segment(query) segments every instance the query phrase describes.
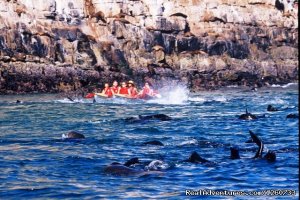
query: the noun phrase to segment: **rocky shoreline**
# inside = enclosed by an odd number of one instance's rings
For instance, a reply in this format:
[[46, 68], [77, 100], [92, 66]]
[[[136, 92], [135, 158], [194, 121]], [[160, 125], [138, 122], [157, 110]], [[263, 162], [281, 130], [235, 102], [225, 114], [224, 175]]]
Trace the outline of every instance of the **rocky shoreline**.
[[70, 92], [75, 91], [88, 92], [103, 86], [105, 82], [134, 80], [140, 87], [146, 80], [158, 87], [181, 84], [185, 85], [192, 91], [211, 90], [230, 85], [257, 87], [273, 84], [283, 84], [291, 82], [298, 82], [298, 7], [298, 1], [288, 1], [230, 0], [218, 0], [210, 1], [190, 0], [160, 1], [141, 0], [115, 1], [107, 0], [99, 1], [93, 0], [59, 1], [53, 0], [45, 2], [41, 1], [4, 0], [0, 2], [0, 94], [13, 94], [37, 92]]
[[[232, 74], [231, 77], [224, 77], [227, 71], [198, 72], [197, 70], [175, 71], [175, 72], [168, 69], [159, 69], [159, 73], [151, 74], [148, 72], [133, 71], [129, 75], [124, 73], [118, 72], [105, 71], [97, 68], [93, 70], [91, 69], [86, 70], [82, 69], [78, 66], [70, 65], [60, 66], [37, 64], [32, 64], [20, 63], [17, 65], [2, 65], [1, 79], [4, 80], [1, 84], [0, 94], [13, 94], [36, 93], [57, 93], [66, 92], [83, 93], [83, 94], [103, 88], [103, 84], [106, 82], [110, 83], [114, 80], [128, 81], [134, 79], [140, 89], [144, 82], [148, 81], [154, 85], [157, 88], [169, 86], [183, 85], [194, 92], [206, 90], [214, 90], [229, 86], [247, 86], [250, 88], [267, 86], [275, 84], [286, 84], [292, 81], [297, 82], [297, 78], [291, 78], [288, 74], [282, 73], [286, 77], [278, 77], [274, 76], [260, 77], [256, 74], [249, 72], [237, 72]], [[297, 77], [297, 72], [295, 72], [295, 77]]]

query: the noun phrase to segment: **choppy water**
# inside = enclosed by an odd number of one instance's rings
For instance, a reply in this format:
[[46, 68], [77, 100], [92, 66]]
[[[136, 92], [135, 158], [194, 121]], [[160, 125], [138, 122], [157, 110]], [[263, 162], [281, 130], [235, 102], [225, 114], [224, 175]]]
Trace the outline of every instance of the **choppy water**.
[[[298, 86], [293, 85], [288, 87], [277, 87], [262, 89], [254, 93], [238, 88], [230, 88], [226, 90], [187, 95], [182, 89], [177, 90], [183, 95], [170, 95], [162, 100], [149, 102], [130, 102], [123, 100], [106, 101], [98, 99], [97, 103], [80, 100], [73, 102], [50, 95], [0, 96], [0, 199], [27, 199], [42, 198], [59, 199], [63, 198], [80, 199], [112, 199], [123, 198], [136, 199], [155, 198], [176, 199], [187, 198], [184, 193], [186, 189], [197, 190], [202, 189], [244, 191], [258, 191], [268, 189], [281, 189], [296, 190], [298, 195], [281, 197], [264, 196], [260, 199], [298, 199], [299, 163], [298, 119], [285, 119], [288, 113], [298, 113]], [[138, 157], [142, 161], [160, 160], [165, 162], [166, 166], [160, 175], [136, 176], [116, 176], [104, 173], [104, 167], [113, 162], [124, 162], [133, 157]], [[244, 143], [250, 138], [248, 130], [255, 132], [265, 142], [265, 150], [276, 150], [277, 161], [272, 163], [259, 159], [252, 159], [257, 149], [255, 143]], [[174, 119], [170, 121], [152, 121], [132, 123], [125, 123], [124, 118], [140, 115], [156, 114], [158, 113], [167, 114]], [[215, 163], [211, 165], [179, 162], [188, 158], [192, 151], [197, 151], [202, 157]], [[79, 131], [85, 135], [87, 139], [80, 141], [61, 141], [61, 135], [73, 130]], [[265, 118], [252, 121], [242, 121], [237, 119], [237, 115], [244, 113], [246, 106], [251, 113], [259, 115], [265, 114]], [[236, 160], [229, 160], [230, 146], [239, 146], [242, 159]], [[266, 112], [267, 104], [289, 109], [278, 112]], [[141, 143], [151, 140], [160, 140], [165, 146], [145, 146]], [[233, 197], [211, 196], [208, 198], [224, 199]], [[20, 104], [13, 103], [19, 98], [24, 102]], [[239, 195], [238, 199], [250, 199]]]

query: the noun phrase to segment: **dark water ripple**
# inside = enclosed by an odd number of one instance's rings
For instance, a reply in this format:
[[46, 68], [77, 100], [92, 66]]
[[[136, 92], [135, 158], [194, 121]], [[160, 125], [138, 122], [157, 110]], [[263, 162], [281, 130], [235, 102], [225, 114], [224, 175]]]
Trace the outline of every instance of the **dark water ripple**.
[[[297, 190], [297, 196], [275, 197], [258, 197], [258, 199], [298, 199], [299, 163], [299, 119], [285, 119], [288, 113], [298, 113], [298, 90], [291, 88], [272, 88], [255, 92], [247, 92], [234, 88], [220, 92], [206, 92], [192, 95], [178, 103], [169, 100], [162, 102], [139, 103], [119, 101], [113, 102], [101, 101], [95, 104], [82, 101], [75, 103], [59, 99], [51, 95], [0, 96], [0, 172], [0, 199], [59, 199], [63, 198], [76, 199], [115, 199], [119, 198], [138, 199], [152, 198], [173, 199], [186, 198], [185, 189], [197, 190], [202, 189], [246, 191], [256, 191], [264, 189], [286, 189]], [[163, 161], [169, 165], [160, 175], [128, 176], [112, 176], [104, 172], [104, 167], [113, 162], [124, 162], [133, 157], [139, 157], [145, 164], [157, 159]], [[277, 154], [277, 161], [273, 163], [252, 159], [257, 149], [254, 143], [244, 143], [250, 139], [249, 129], [258, 134], [265, 144], [265, 151], [274, 150]], [[173, 117], [171, 121], [154, 121], [127, 123], [125, 119], [132, 116], [163, 113]], [[61, 141], [61, 134], [74, 130], [85, 133], [86, 139], [82, 141]], [[213, 162], [210, 164], [193, 164], [180, 161], [188, 158], [192, 151], [196, 151], [204, 158]], [[237, 116], [245, 112], [246, 106], [251, 113], [266, 116], [258, 120], [250, 121], [237, 120]], [[239, 146], [242, 160], [229, 160], [230, 146]], [[265, 111], [268, 104], [287, 109], [273, 113]], [[146, 146], [142, 143], [152, 140], [160, 140], [165, 146]], [[232, 199], [232, 197], [209, 196], [210, 199]], [[14, 104], [15, 99], [23, 99], [23, 104]], [[237, 197], [242, 200], [250, 197]]]

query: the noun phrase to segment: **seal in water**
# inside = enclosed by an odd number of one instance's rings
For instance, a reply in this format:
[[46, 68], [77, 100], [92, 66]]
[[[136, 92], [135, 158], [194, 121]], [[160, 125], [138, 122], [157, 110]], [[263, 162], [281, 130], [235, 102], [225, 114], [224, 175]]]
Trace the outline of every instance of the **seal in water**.
[[119, 163], [113, 163], [106, 167], [105, 166], [104, 172], [108, 174], [115, 175], [123, 176], [130, 175], [139, 175], [143, 173], [144, 171], [142, 170], [134, 169], [126, 166]]
[[276, 108], [271, 105], [268, 105], [267, 107], [267, 111], [272, 112], [278, 111], [280, 110]]
[[289, 114], [285, 117], [287, 118], [294, 119], [298, 119], [299, 117], [299, 115], [297, 114], [292, 113], [290, 114]]
[[237, 147], [230, 147], [231, 154], [230, 159], [240, 159], [239, 150]]
[[74, 131], [72, 131], [66, 134], [62, 134], [62, 139], [83, 139], [86, 137], [82, 134]]
[[253, 120], [258, 119], [258, 117], [248, 112], [247, 108], [246, 110], [246, 113], [239, 116], [239, 119], [244, 120]]
[[184, 162], [199, 163], [203, 163], [212, 162], [210, 161], [209, 161], [201, 157], [198, 153], [194, 151], [194, 152], [191, 153], [190, 157], [186, 160], [182, 161]]
[[133, 157], [135, 158], [132, 158], [126, 162], [125, 161], [124, 166], [131, 167], [129, 166], [134, 165], [140, 163], [139, 159], [137, 157]]
[[153, 120], [168, 121], [172, 119], [172, 118], [164, 114], [156, 114], [154, 115], [150, 115], [144, 116], [140, 115], [138, 116], [140, 120]]
[[134, 117], [129, 117], [124, 120], [127, 122], [133, 123], [138, 122], [142, 122], [152, 120], [167, 121], [172, 120], [172, 118], [164, 114], [155, 114], [153, 115], [145, 115], [147, 116], [138, 115], [138, 118]]
[[153, 141], [144, 142], [143, 145], [152, 145], [163, 146], [165, 145], [161, 142], [157, 140], [153, 140]]
[[152, 175], [159, 175], [163, 174], [162, 172], [158, 171], [146, 171], [142, 169], [135, 169], [130, 167], [130, 166], [140, 163], [138, 158], [132, 158], [123, 164], [116, 162], [113, 163], [105, 167], [104, 170], [105, 173], [108, 174], [120, 176], [135, 176]]
[[[264, 147], [264, 145], [261, 139], [255, 134], [250, 130], [249, 131], [249, 132], [253, 142], [257, 144], [259, 148], [258, 149], [254, 157], [252, 158], [262, 158], [267, 160], [268, 161], [272, 161], [270, 162], [276, 161], [276, 155], [274, 151], [268, 151], [266, 155], [263, 157], [262, 155]], [[232, 148], [231, 151], [231, 158], [234, 159], [238, 159], [239, 157], [239, 153], [237, 148]]]

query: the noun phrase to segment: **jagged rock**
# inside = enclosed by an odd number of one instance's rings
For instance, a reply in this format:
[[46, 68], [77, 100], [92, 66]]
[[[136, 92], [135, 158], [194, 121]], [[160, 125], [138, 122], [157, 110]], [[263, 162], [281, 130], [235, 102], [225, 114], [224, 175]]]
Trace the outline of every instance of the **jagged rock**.
[[241, 85], [283, 83], [298, 80], [298, 16], [297, 2], [292, 1], [254, 0], [195, 0], [153, 1], [149, 0], [137, 1], [103, 1], [87, 0], [65, 1], [52, 0], [48, 1], [38, 0], [28, 0], [24, 1], [0, 1], [0, 93], [6, 93], [38, 91], [45, 92], [55, 92], [67, 90], [76, 90], [81, 87], [90, 90], [93, 84], [101, 84], [107, 81], [132, 79], [141, 84], [146, 80], [159, 85], [164, 84], [183, 82], [193, 90], [212, 89], [230, 84]]

